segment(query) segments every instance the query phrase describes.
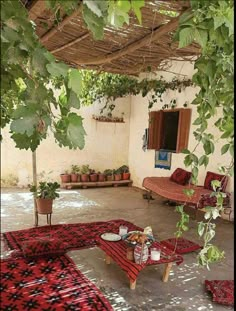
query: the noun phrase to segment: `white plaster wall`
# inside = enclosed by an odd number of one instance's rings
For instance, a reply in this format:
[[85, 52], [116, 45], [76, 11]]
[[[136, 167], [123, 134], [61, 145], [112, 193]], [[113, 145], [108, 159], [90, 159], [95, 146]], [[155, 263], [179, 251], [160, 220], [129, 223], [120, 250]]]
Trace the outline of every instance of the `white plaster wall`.
[[[154, 167], [155, 150], [142, 151], [142, 145], [143, 143], [142, 138], [145, 128], [148, 128], [148, 99], [152, 94], [148, 94], [144, 99], [141, 95], [131, 97], [130, 131], [129, 160], [129, 164], [134, 186], [141, 187], [143, 179], [148, 176], [159, 176], [168, 177], [178, 167], [184, 168], [184, 155], [172, 153], [172, 161], [171, 170], [155, 168]], [[169, 104], [171, 99], [176, 98], [177, 100], [177, 107], [182, 107], [186, 100], [189, 104], [194, 98], [199, 89], [192, 87], [188, 87], [180, 93], [177, 91], [168, 90], [163, 96], [163, 103], [159, 102], [155, 104], [151, 110], [160, 110], [165, 103]], [[215, 143], [215, 154], [210, 158], [210, 162], [207, 168], [203, 167], [200, 167], [198, 183], [199, 185], [203, 185], [207, 170], [217, 172], [220, 165], [229, 163], [230, 158], [227, 154], [222, 156], [220, 152], [222, 145], [218, 143]], [[158, 76], [162, 75], [167, 81], [172, 80], [173, 77], [177, 75], [179, 79], [183, 78], [182, 74], [186, 74], [187, 78], [191, 78], [194, 72], [194, 66], [189, 62], [173, 62], [172, 66], [169, 70], [177, 73], [175, 74], [168, 72], [160, 72]], [[193, 135], [194, 127], [195, 126], [191, 125], [188, 148], [192, 150], [196, 143]], [[188, 108], [192, 108], [192, 112], [191, 123], [197, 118], [197, 112], [194, 105], [189, 105]], [[210, 124], [212, 133], [218, 138], [220, 137], [213, 126], [214, 120]], [[231, 178], [226, 189], [229, 191], [233, 191], [233, 179]], [[200, 147], [195, 154], [201, 154], [202, 150]], [[155, 76], [145, 75], [149, 78], [154, 78]], [[143, 74], [141, 78], [146, 77]]]
[[[106, 169], [114, 169], [128, 163], [129, 127], [130, 101], [130, 97], [120, 99], [116, 100], [116, 107], [113, 112], [113, 116], [121, 117], [124, 111], [124, 119], [125, 123], [111, 123], [99, 122], [92, 119], [92, 115], [99, 115], [101, 109], [103, 105], [97, 103], [87, 107], [83, 107], [78, 111], [84, 118], [84, 127], [87, 134], [85, 138], [85, 148], [82, 150], [71, 150], [65, 147], [61, 148], [56, 144], [52, 132], [46, 140], [41, 143], [36, 152], [37, 160], [37, 172], [40, 179], [55, 180], [60, 181], [59, 175], [65, 170], [70, 169], [71, 165], [75, 164], [80, 166], [84, 164], [89, 164], [91, 168], [102, 171]], [[9, 137], [8, 129], [2, 130], [3, 140], [1, 147], [1, 179], [9, 179], [9, 175], [15, 176], [19, 179], [18, 186], [27, 186], [32, 180], [32, 155], [31, 151], [20, 150], [16, 148], [14, 142]]]

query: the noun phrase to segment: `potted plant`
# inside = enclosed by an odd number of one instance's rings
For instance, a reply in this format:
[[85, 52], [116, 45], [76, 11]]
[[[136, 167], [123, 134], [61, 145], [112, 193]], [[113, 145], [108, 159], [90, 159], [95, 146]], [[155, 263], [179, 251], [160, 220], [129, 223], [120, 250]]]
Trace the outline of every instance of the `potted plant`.
[[84, 182], [89, 182], [89, 174], [90, 172], [89, 165], [82, 165], [81, 170], [81, 181]]
[[89, 172], [89, 178], [91, 182], [97, 182], [98, 180], [98, 175], [95, 171], [94, 169], [90, 169]]
[[105, 177], [106, 175], [106, 180], [109, 181], [113, 181], [114, 179], [113, 170], [109, 169], [107, 169], [104, 171]]
[[116, 170], [114, 170], [114, 180], [116, 181], [120, 181], [122, 177], [122, 171], [120, 169], [120, 168]]
[[63, 183], [67, 183], [71, 181], [71, 175], [70, 175], [68, 170], [65, 170], [65, 172], [61, 174], [60, 173], [61, 182]]
[[106, 177], [104, 173], [98, 172], [98, 181], [101, 182], [105, 181], [105, 180]]
[[80, 181], [80, 177], [79, 173], [80, 171], [80, 167], [77, 165], [72, 165], [71, 168], [71, 175], [70, 173], [71, 177], [71, 181], [74, 182], [78, 182]]
[[36, 202], [37, 212], [40, 214], [48, 214], [52, 213], [52, 209], [53, 201], [54, 199], [59, 197], [59, 192], [58, 194], [57, 190], [60, 186], [59, 183], [55, 182], [39, 182], [39, 186], [29, 185], [30, 189], [30, 192], [33, 192]]
[[124, 180], [128, 180], [130, 179], [130, 175], [129, 168], [127, 165], [124, 165], [120, 167], [120, 171], [122, 172], [122, 179]]

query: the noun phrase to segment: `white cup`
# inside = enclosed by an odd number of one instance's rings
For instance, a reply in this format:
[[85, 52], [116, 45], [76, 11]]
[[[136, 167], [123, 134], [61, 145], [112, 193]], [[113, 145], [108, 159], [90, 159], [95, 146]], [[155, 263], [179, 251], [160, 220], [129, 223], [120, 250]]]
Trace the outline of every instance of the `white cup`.
[[119, 234], [120, 236], [124, 235], [128, 233], [128, 227], [127, 227], [123, 225], [122, 224], [119, 228]]
[[159, 249], [155, 248], [151, 248], [151, 260], [157, 261], [160, 260], [160, 253], [161, 253]]

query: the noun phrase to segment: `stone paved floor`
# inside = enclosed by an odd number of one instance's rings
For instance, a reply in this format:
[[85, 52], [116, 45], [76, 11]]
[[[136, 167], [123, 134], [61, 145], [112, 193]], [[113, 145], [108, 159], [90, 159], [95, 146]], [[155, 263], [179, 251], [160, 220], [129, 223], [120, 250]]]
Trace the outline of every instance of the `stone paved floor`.
[[[103, 252], [98, 248], [73, 251], [68, 253], [81, 271], [101, 289], [110, 301], [115, 311], [142, 311], [211, 311], [232, 310], [232, 308], [212, 303], [210, 294], [206, 293], [203, 285], [205, 279], [233, 279], [233, 223], [221, 219], [217, 226], [217, 233], [214, 241], [217, 246], [225, 250], [226, 259], [220, 263], [212, 266], [210, 271], [204, 268], [198, 267], [196, 263], [196, 253], [191, 253], [184, 256], [184, 261], [180, 266], [174, 265], [167, 284], [161, 281], [163, 270], [163, 265], [147, 267], [140, 273], [135, 290], [130, 290], [128, 280], [124, 272], [114, 263], [109, 266], [105, 265]], [[105, 188], [60, 190], [60, 198], [55, 201], [53, 210], [52, 223], [57, 224], [108, 220], [121, 218], [132, 222], [141, 227], [151, 226], [157, 239], [162, 240], [173, 236], [178, 218], [178, 214], [174, 212], [174, 207], [164, 205], [162, 199], [156, 196], [147, 207], [147, 201], [142, 198], [142, 191], [131, 187], [120, 187], [116, 188]], [[33, 213], [33, 202], [31, 193], [21, 189], [2, 189], [1, 200], [1, 232], [29, 228], [34, 225]], [[196, 220], [190, 220], [190, 229], [184, 236], [199, 243], [196, 231]], [[45, 216], [40, 215], [39, 220], [39, 225], [46, 225]]]

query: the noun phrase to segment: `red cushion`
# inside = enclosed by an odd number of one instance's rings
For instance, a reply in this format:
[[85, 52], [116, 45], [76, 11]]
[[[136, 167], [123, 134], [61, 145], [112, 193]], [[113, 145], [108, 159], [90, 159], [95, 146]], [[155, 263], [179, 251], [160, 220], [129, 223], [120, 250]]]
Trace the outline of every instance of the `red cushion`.
[[232, 280], [216, 280], [208, 281], [210, 280], [205, 280], [205, 285], [207, 290], [211, 292], [213, 296], [213, 301], [218, 303], [221, 304], [233, 306], [234, 304], [234, 281]]
[[[168, 248], [178, 254], [183, 254], [195, 251], [201, 249], [202, 247], [196, 243], [193, 242], [184, 238], [180, 237], [181, 238], [168, 238], [170, 239], [160, 241], [160, 243]], [[177, 240], [177, 245], [176, 243]]]
[[213, 190], [211, 183], [214, 179], [215, 180], [221, 181], [221, 191], [225, 191], [227, 184], [228, 180], [227, 176], [215, 173], [208, 171], [204, 182], [204, 188], [210, 190], [214, 191]]
[[181, 185], [186, 185], [189, 181], [191, 177], [191, 172], [189, 172], [183, 169], [179, 168], [177, 168], [172, 174], [170, 177], [170, 180], [175, 182]]
[[53, 238], [37, 238], [39, 239], [35, 239], [29, 240], [24, 242], [22, 246], [23, 253], [25, 257], [33, 257], [49, 255], [49, 256], [56, 255], [60, 255], [65, 253], [66, 251], [64, 243], [61, 240]]

